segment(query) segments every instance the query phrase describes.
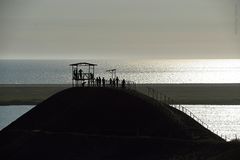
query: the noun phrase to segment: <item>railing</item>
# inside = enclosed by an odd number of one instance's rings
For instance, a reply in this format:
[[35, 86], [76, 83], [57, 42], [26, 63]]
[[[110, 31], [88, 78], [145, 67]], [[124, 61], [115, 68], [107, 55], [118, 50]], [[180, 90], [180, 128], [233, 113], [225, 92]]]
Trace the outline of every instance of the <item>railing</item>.
[[[125, 79], [125, 83], [123, 87], [122, 81], [124, 81], [119, 79], [118, 81], [116, 80], [111, 80], [113, 81], [107, 80], [105, 78], [104, 83], [102, 79], [101, 78], [101, 82], [97, 82], [97, 80], [95, 79], [93, 79], [88, 81], [89, 80], [77, 82], [71, 85], [74, 87], [105, 87], [122, 88], [135, 89], [136, 87], [136, 86], [135, 82], [131, 81], [126, 81]], [[132, 87], [134, 86], [135, 88]]]
[[126, 81], [126, 88], [128, 89], [137, 90], [137, 87], [135, 82], [133, 81]]
[[231, 140], [225, 135], [219, 134], [220, 133], [216, 130], [210, 127], [209, 126], [209, 125], [204, 122], [193, 113], [185, 107], [184, 106], [180, 104], [176, 104], [174, 100], [174, 99], [171, 98], [165, 95], [159, 91], [151, 87], [145, 87], [141, 86], [141, 90], [137, 88], [137, 86], [135, 82], [129, 81], [128, 85], [127, 86], [128, 89], [132, 89], [142, 93], [160, 102], [160, 103], [164, 103], [184, 113], [193, 119], [201, 125], [209, 130], [219, 136], [223, 139], [227, 141]]

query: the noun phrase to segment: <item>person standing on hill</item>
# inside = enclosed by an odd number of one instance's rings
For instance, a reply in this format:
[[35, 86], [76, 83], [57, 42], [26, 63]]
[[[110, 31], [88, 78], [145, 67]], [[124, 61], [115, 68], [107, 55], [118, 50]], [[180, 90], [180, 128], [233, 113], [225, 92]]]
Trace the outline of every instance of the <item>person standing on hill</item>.
[[124, 78], [122, 81], [122, 88], [125, 88], [125, 85], [126, 83]]
[[105, 87], [105, 78], [103, 76], [102, 81], [102, 86]]
[[101, 78], [99, 76], [98, 80], [99, 78], [99, 87], [101, 87]]
[[119, 78], [117, 76], [116, 78], [116, 87], [118, 87], [119, 82]]
[[83, 73], [82, 69], [79, 69], [79, 78], [82, 79], [82, 71]]
[[77, 79], [78, 78], [77, 74], [78, 76], [77, 71], [77, 69], [74, 69], [73, 74], [73, 79]]
[[99, 77], [97, 77], [96, 80], [97, 88], [99, 85]]
[[109, 82], [111, 87], [112, 87], [112, 79], [110, 78]]
[[113, 87], [115, 87], [115, 77], [113, 80]]

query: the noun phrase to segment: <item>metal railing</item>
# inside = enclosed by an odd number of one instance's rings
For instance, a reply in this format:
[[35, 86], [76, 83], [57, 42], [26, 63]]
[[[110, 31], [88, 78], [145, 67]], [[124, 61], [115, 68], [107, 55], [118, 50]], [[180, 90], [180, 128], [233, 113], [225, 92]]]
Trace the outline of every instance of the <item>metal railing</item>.
[[141, 90], [139, 90], [135, 82], [129, 81], [130, 82], [127, 87], [129, 89], [131, 89], [144, 94], [158, 101], [158, 102], [166, 104], [184, 113], [190, 117], [201, 125], [215, 134], [219, 136], [223, 139], [227, 141], [231, 140], [225, 135], [219, 133], [217, 130], [210, 127], [209, 126], [209, 125], [204, 122], [199, 118], [192, 112], [181, 104], [176, 104], [173, 98], [171, 98], [157, 90], [151, 87], [145, 87], [145, 90], [142, 85], [141, 88]]
[[92, 79], [94, 80], [88, 81], [78, 82], [78, 83], [71, 85], [74, 87], [106, 87], [119, 88], [136, 89], [136, 83], [133, 81], [129, 81], [125, 80], [125, 84], [123, 85], [122, 79], [117, 81], [115, 80], [111, 80], [113, 81], [107, 80], [105, 78], [104, 83], [102, 79], [101, 78], [101, 82], [97, 82], [97, 80], [96, 79]]

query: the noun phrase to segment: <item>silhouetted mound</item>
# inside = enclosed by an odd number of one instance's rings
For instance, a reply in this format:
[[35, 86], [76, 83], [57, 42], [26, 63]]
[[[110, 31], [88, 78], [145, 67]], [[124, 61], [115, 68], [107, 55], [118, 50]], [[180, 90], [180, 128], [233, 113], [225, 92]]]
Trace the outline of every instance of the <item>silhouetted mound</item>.
[[178, 119], [172, 111], [168, 107], [153, 103], [136, 94], [135, 95], [123, 90], [104, 88], [71, 88], [58, 93], [38, 105], [26, 114], [10, 125], [4, 130], [28, 130], [62, 132], [74, 132], [92, 134], [117, 135], [133, 136], [137, 135], [146, 136], [174, 137], [175, 138], [189, 138], [185, 132]]
[[184, 114], [166, 105], [160, 103], [148, 97], [136, 92], [121, 89], [101, 88], [70, 88], [56, 94], [44, 101], [22, 116], [0, 132], [0, 160], [2, 155], [4, 159], [139, 159], [170, 159], [168, 158], [186, 159], [185, 156], [190, 156], [198, 154], [201, 159], [203, 154], [212, 157], [226, 149], [225, 144], [222, 139], [212, 133]]

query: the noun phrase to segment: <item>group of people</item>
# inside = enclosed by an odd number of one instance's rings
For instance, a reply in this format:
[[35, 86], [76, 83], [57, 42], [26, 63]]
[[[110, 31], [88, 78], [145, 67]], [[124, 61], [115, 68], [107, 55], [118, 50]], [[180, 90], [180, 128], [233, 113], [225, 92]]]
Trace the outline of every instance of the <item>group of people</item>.
[[98, 87], [102, 87], [100, 86], [105, 87], [105, 80], [104, 76], [101, 80], [101, 77], [97, 77], [96, 80], [96, 84]]
[[119, 78], [117, 76], [115, 80], [115, 78], [112, 79], [111, 77], [109, 81], [110, 86], [114, 87], [118, 87], [119, 82]]
[[[96, 86], [99, 87], [105, 87], [106, 85], [106, 81], [104, 77], [102, 79], [101, 77], [97, 77], [96, 80]], [[117, 76], [115, 80], [115, 78], [112, 79], [111, 77], [109, 80], [109, 86], [112, 87], [119, 87], [119, 79]], [[124, 88], [126, 87], [126, 82], [124, 78], [121, 83], [121, 87]]]
[[[96, 81], [96, 86], [99, 87], [104, 87], [108, 86], [113, 87], [119, 87], [119, 85], [120, 81], [118, 77], [114, 78], [110, 78], [109, 81], [105, 80], [105, 78], [103, 77], [101, 78], [100, 76], [96, 78], [93, 77], [95, 76], [91, 73], [84, 73], [82, 69], [77, 70], [77, 69], [76, 67], [73, 71], [73, 79], [76, 80], [80, 80], [82, 81], [82, 85], [84, 88], [85, 82], [86, 84], [85, 80], [89, 79], [89, 84], [92, 85], [94, 85]], [[121, 87], [124, 88], [126, 87], [126, 82], [124, 78], [121, 82]]]

